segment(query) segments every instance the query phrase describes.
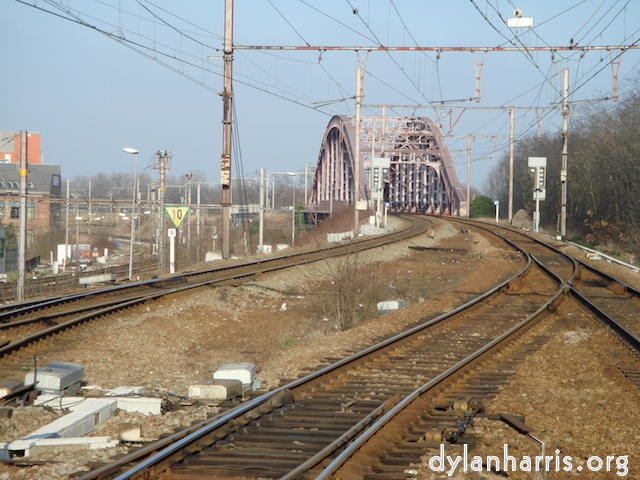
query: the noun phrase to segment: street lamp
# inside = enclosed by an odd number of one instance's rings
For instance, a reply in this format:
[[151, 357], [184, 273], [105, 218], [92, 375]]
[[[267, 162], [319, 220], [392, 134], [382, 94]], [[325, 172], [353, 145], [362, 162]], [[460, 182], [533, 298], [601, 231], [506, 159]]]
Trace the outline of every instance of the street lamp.
[[133, 277], [133, 257], [135, 229], [135, 212], [136, 198], [137, 176], [137, 158], [139, 150], [127, 147], [123, 148], [123, 152], [134, 155], [134, 174], [133, 193], [131, 221], [130, 243], [129, 264], [129, 281], [131, 281]]

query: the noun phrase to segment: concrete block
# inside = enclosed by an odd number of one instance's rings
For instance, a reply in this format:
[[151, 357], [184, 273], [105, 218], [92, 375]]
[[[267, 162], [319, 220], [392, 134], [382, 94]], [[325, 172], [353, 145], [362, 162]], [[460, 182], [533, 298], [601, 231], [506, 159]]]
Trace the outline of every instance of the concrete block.
[[222, 401], [243, 395], [243, 386], [241, 381], [237, 379], [214, 379], [212, 380], [205, 380], [202, 382], [189, 386], [188, 397], [195, 400]]
[[81, 365], [63, 362], [53, 362], [37, 369], [37, 372], [31, 371], [25, 375], [24, 385], [29, 385], [37, 381], [36, 388], [44, 393], [60, 394], [65, 389], [73, 385], [80, 385], [84, 376], [84, 367]]
[[23, 386], [23, 382], [17, 379], [0, 379], [0, 398], [3, 398], [15, 391]]
[[25, 456], [31, 455], [33, 450], [38, 443], [45, 439], [67, 439], [75, 437], [82, 437], [94, 429], [98, 422], [106, 420], [115, 412], [116, 406], [116, 399], [95, 398], [79, 404], [75, 410], [68, 414], [44, 426], [19, 440], [11, 442], [6, 447], [8, 451], [9, 458]]
[[291, 246], [288, 244], [277, 244], [276, 247], [276, 252], [282, 251], [289, 248]]
[[348, 240], [352, 240], [356, 237], [353, 231], [349, 231], [347, 232], [335, 233], [331, 233], [327, 234], [327, 242], [332, 243], [334, 243]]
[[[385, 229], [384, 228], [376, 227], [375, 224], [373, 225], [362, 225], [361, 229], [361, 233], [365, 235], [377, 235], [385, 233]], [[374, 218], [376, 217], [371, 217], [372, 218], [376, 219]]]
[[126, 424], [120, 426], [119, 433], [120, 440], [124, 441], [133, 442], [141, 440], [141, 426], [138, 424]]
[[44, 453], [48, 451], [54, 451], [62, 447], [66, 452], [87, 450], [91, 450], [101, 448], [108, 448], [117, 446], [120, 442], [108, 436], [97, 436], [95, 437], [54, 438], [43, 439], [36, 442], [30, 451], [31, 455], [38, 453]]
[[32, 451], [38, 439], [34, 439], [23, 440], [23, 439], [14, 441], [6, 444], [6, 451], [5, 455], [7, 460], [15, 457], [27, 457], [31, 455]]
[[45, 406], [49, 408], [62, 410], [62, 409], [74, 411], [83, 406], [94, 401], [98, 398], [96, 397], [69, 396], [50, 394], [41, 394], [35, 399], [34, 404], [36, 406]]
[[405, 303], [404, 300], [395, 300], [393, 301], [385, 301], [377, 303], [377, 309], [379, 313], [382, 313], [394, 310], [397, 310], [405, 307]]
[[123, 397], [114, 397], [117, 402], [117, 408], [129, 412], [138, 412], [147, 415], [158, 415], [162, 413], [162, 399], [154, 397], [132, 397], [127, 396]]
[[231, 364], [226, 364], [221, 366], [214, 372], [213, 377], [215, 379], [233, 379], [240, 380], [244, 387], [250, 387], [254, 380], [255, 379], [256, 369], [255, 365], [251, 363], [233, 363]]
[[222, 254], [219, 252], [206, 252], [205, 259], [206, 262], [214, 261], [223, 259], [222, 258]]
[[118, 387], [106, 393], [105, 396], [117, 396], [138, 395], [144, 395], [145, 391], [144, 387], [140, 386], [121, 386], [123, 387]]
[[263, 244], [262, 249], [262, 251], [260, 251], [260, 246], [257, 247], [257, 253], [260, 254], [260, 253], [265, 254], [271, 254], [272, 252], [272, 246]]
[[89, 285], [103, 283], [111, 283], [116, 282], [117, 278], [116, 274], [98, 274], [100, 275], [95, 275], [83, 277], [79, 278], [79, 285]]

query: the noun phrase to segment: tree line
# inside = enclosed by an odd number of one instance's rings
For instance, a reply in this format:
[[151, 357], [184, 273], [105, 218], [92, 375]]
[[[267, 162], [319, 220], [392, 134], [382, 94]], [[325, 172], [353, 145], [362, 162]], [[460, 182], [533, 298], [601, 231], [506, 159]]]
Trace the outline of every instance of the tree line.
[[[630, 83], [630, 87], [620, 98], [619, 103], [605, 102], [573, 109], [569, 118], [567, 187], [567, 236], [579, 239], [583, 239], [592, 244], [615, 244], [634, 248], [640, 241], [640, 87], [640, 76]], [[533, 196], [534, 178], [527, 164], [529, 157], [547, 157], [546, 200], [541, 203], [541, 226], [548, 232], [558, 232], [561, 203], [561, 182], [562, 138], [561, 131], [551, 132], [546, 132], [539, 136], [530, 136], [516, 142], [514, 147], [513, 178], [513, 201], [514, 213], [522, 208], [532, 215], [535, 207]], [[509, 157], [506, 153], [490, 173], [485, 188], [488, 194], [502, 205], [508, 205]]]

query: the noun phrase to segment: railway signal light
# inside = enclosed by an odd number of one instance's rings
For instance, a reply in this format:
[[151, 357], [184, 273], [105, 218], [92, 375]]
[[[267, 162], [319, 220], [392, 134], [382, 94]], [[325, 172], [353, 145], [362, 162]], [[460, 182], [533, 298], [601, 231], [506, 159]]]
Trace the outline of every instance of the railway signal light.
[[528, 157], [528, 166], [530, 170], [534, 175], [534, 181], [533, 198], [536, 202], [536, 208], [534, 214], [533, 225], [533, 231], [538, 232], [540, 220], [540, 213], [539, 202], [545, 200], [546, 194], [546, 175], [547, 157]]

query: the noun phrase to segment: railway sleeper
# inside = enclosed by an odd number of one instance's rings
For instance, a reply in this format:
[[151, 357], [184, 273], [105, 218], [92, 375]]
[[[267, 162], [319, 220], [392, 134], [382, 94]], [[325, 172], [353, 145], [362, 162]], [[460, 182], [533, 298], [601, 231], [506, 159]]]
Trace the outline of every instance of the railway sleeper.
[[300, 463], [302, 458], [306, 457], [315, 452], [317, 448], [316, 446], [295, 445], [285, 448], [281, 445], [277, 445], [266, 443], [262, 443], [251, 446], [251, 448], [244, 448], [240, 450], [226, 449], [222, 449], [215, 451], [203, 451], [202, 455], [191, 457], [188, 459], [201, 464], [208, 462], [221, 462], [239, 465], [238, 459], [257, 460], [280, 460]]
[[249, 439], [244, 440], [237, 438], [232, 440], [227, 440], [224, 442], [219, 442], [215, 445], [202, 451], [203, 456], [212, 457], [219, 455], [227, 456], [232, 454], [237, 456], [241, 456], [245, 453], [249, 454], [254, 449], [260, 449], [261, 455], [267, 450], [278, 455], [278, 452], [292, 452], [313, 454], [317, 452], [320, 446], [324, 446], [324, 443], [315, 444], [310, 442], [306, 443], [299, 442], [295, 444], [285, 444], [274, 442], [272, 437], [266, 441], [253, 442]]
[[351, 413], [362, 414], [362, 413], [366, 414], [380, 405], [380, 401], [375, 401], [357, 400], [353, 402], [337, 399], [327, 398], [329, 399], [319, 399], [319, 401], [313, 401], [313, 403], [309, 402], [313, 407], [314, 410], [325, 412], [338, 413], [346, 412]]
[[298, 432], [310, 434], [317, 431], [321, 428], [325, 431], [329, 432], [333, 435], [343, 433], [353, 422], [353, 420], [348, 423], [334, 423], [332, 418], [324, 418], [318, 423], [311, 424], [305, 428], [300, 426], [299, 423], [290, 422], [264, 423], [256, 426], [257, 429], [266, 433], [274, 435], [288, 435], [292, 432]]
[[[384, 378], [380, 376], [376, 376], [372, 377], [368, 376], [360, 376], [362, 377], [352, 379], [348, 384], [340, 385], [334, 385], [324, 390], [317, 392], [310, 398], [316, 398], [320, 395], [333, 395], [335, 396], [339, 394], [348, 395], [360, 395], [361, 397], [363, 391], [368, 392], [375, 390], [377, 388], [392, 388], [394, 391], [396, 385], [413, 385], [415, 382], [415, 378], [396, 378], [394, 374], [394, 385], [390, 386], [388, 381], [388, 377]], [[393, 372], [388, 372], [388, 375], [393, 375]]]
[[[284, 422], [283, 424], [290, 422], [294, 425], [299, 426], [305, 424], [310, 424], [317, 425], [326, 421], [328, 415], [312, 412], [298, 411], [290, 411], [288, 415], [284, 416], [284, 412], [280, 412], [276, 415], [270, 414], [264, 416], [258, 421], [260, 422], [264, 420], [268, 422]], [[331, 415], [331, 420], [333, 424], [344, 424], [350, 426], [352, 425], [354, 419], [359, 420], [367, 416], [364, 414], [341, 412], [336, 412]]]
[[[236, 435], [251, 435], [251, 438], [259, 439], [266, 438], [266, 439], [273, 438], [283, 435], [288, 439], [309, 438], [309, 437], [320, 438], [325, 437], [331, 439], [335, 437], [335, 431], [328, 431], [323, 428], [323, 430], [295, 430], [275, 429], [253, 428], [246, 427], [241, 431], [237, 432], [237, 434], [233, 434], [230, 439], [238, 438], [242, 439], [243, 438]], [[341, 432], [344, 430], [339, 430], [337, 431]]]
[[[281, 476], [288, 472], [290, 467], [286, 465], [280, 466], [277, 471], [273, 469], [267, 469], [263, 466], [259, 464], [252, 468], [240, 467], [232, 465], [221, 465], [220, 468], [216, 468], [216, 476], [222, 478], [237, 478], [240, 472], [244, 478], [276, 478]], [[172, 470], [177, 470], [178, 473], [176, 478], [192, 479], [197, 478], [209, 479], [212, 478], [211, 471], [211, 466], [205, 464], [197, 468], [193, 465], [178, 465], [172, 466]]]

